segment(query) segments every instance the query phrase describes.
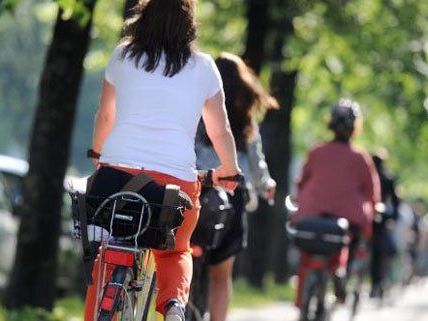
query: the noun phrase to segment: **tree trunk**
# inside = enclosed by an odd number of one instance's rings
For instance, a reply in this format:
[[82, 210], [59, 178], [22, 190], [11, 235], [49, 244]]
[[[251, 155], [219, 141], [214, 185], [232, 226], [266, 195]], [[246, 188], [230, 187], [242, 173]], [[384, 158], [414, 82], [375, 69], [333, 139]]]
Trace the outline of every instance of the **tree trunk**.
[[284, 200], [289, 190], [289, 168], [291, 156], [291, 114], [294, 101], [294, 91], [296, 84], [296, 80], [297, 72], [289, 72], [278, 71], [273, 73], [272, 80], [271, 79], [273, 93], [278, 100], [281, 106], [281, 110], [272, 110], [267, 113], [261, 129], [266, 153], [266, 157], [272, 176], [277, 181], [277, 189], [273, 213], [273, 224], [269, 232], [272, 242], [271, 262], [276, 282], [285, 282], [288, 276], [288, 264], [287, 260], [288, 246], [288, 241], [285, 230], [286, 217], [286, 213], [284, 205]]
[[55, 298], [58, 246], [58, 241], [61, 230], [61, 210], [63, 194], [63, 183], [69, 157], [69, 150], [80, 84], [83, 72], [83, 61], [88, 49], [95, 0], [88, 0], [84, 2], [91, 18], [85, 21], [63, 20], [63, 11], [59, 9], [52, 40], [47, 55], [39, 86], [39, 97], [32, 132], [29, 154], [29, 171], [24, 180], [23, 194], [24, 204], [18, 211], [21, 222], [18, 234], [17, 254], [5, 296], [6, 308], [13, 309], [30, 306], [52, 309]]
[[287, 280], [288, 274], [288, 264], [287, 260], [288, 246], [288, 241], [285, 230], [286, 216], [284, 201], [289, 189], [289, 168], [292, 150], [291, 145], [291, 114], [295, 99], [294, 91], [296, 87], [297, 71], [286, 72], [281, 67], [284, 60], [283, 51], [287, 37], [294, 32], [292, 22], [292, 18], [286, 15], [289, 9], [288, 1], [280, 1], [279, 12], [283, 12], [285, 16], [277, 22], [274, 31], [274, 45], [272, 51], [272, 66], [271, 91], [280, 104], [280, 109], [268, 111], [261, 127], [263, 141], [265, 149], [267, 162], [272, 176], [277, 181], [277, 191], [275, 199], [275, 204], [273, 212], [273, 224], [269, 232], [271, 236], [272, 243], [271, 262], [276, 282], [283, 282]]
[[[263, 288], [263, 280], [268, 266], [267, 264], [269, 256], [266, 247], [269, 242], [267, 230], [271, 225], [269, 218], [270, 207], [263, 199], [259, 199], [259, 208], [253, 213], [249, 213], [248, 218], [248, 243], [246, 251], [239, 255], [235, 264], [235, 276], [243, 275], [252, 286], [259, 288]], [[247, 0], [247, 10], [246, 14], [248, 23], [246, 41], [246, 47], [243, 58], [248, 65], [258, 74], [259, 74], [265, 59], [266, 47], [265, 45], [267, 34], [269, 30], [269, 13], [270, 0]]]
[[248, 218], [248, 242], [246, 251], [241, 256], [240, 269], [248, 283], [255, 288], [262, 289], [264, 285], [264, 280], [269, 268], [269, 262], [270, 254], [268, 250], [271, 246], [271, 235], [270, 231], [273, 224], [272, 220], [273, 214], [272, 207], [263, 199], [259, 197], [259, 208], [253, 213], [249, 213]]
[[243, 57], [247, 64], [258, 74], [259, 74], [265, 58], [265, 45], [266, 35], [269, 27], [268, 18], [269, 0], [247, 0], [247, 18], [248, 24], [247, 29], [246, 48]]

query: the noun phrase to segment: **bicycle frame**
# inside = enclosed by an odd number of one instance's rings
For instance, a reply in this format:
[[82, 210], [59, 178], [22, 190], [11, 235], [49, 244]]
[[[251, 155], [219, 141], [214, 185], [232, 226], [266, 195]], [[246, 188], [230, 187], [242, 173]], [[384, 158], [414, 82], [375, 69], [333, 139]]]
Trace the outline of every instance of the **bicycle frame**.
[[[121, 252], [135, 257], [135, 261], [127, 268], [131, 270], [133, 276], [132, 280], [128, 280], [130, 286], [141, 294], [137, 297], [131, 297], [133, 293], [129, 293], [129, 289], [125, 288], [123, 284], [116, 284], [124, 290], [124, 296], [122, 299], [128, 301], [128, 305], [133, 305], [135, 309], [134, 311], [122, 311], [123, 316], [118, 320], [137, 320], [141, 321], [143, 316], [147, 314], [147, 306], [149, 303], [151, 286], [155, 271], [155, 265], [153, 253], [148, 249], [144, 249], [137, 253], [133, 251], [127, 251], [122, 246]], [[101, 258], [97, 263], [101, 272], [96, 281], [96, 287], [97, 291], [95, 308], [94, 313], [94, 320], [98, 320], [100, 312], [103, 308], [103, 301], [106, 289], [112, 274], [112, 269], [121, 265], [112, 264], [115, 259], [114, 252], [119, 252], [116, 246], [112, 252], [112, 248], [101, 246], [100, 253], [100, 257], [105, 257], [106, 253], [110, 256], [106, 261]], [[113, 305], [109, 308], [112, 309]], [[129, 314], [132, 314], [130, 318]]]
[[[95, 269], [98, 271], [98, 276], [95, 281], [96, 291], [96, 299], [94, 313], [94, 320], [102, 320], [101, 314], [105, 312], [114, 315], [121, 314], [118, 320], [125, 321], [139, 321], [144, 320], [147, 316], [147, 309], [151, 295], [152, 286], [152, 282], [155, 272], [155, 266], [154, 257], [150, 249], [140, 248], [137, 242], [137, 237], [143, 233], [148, 228], [148, 224], [142, 225], [143, 217], [146, 213], [149, 216], [146, 222], [150, 222], [151, 212], [149, 205], [146, 199], [139, 194], [131, 192], [121, 192], [112, 195], [99, 206], [94, 216], [98, 215], [109, 203], [112, 203], [112, 213], [110, 221], [110, 232], [107, 238], [101, 240], [101, 244]], [[127, 237], [121, 237], [119, 241], [114, 235], [114, 228], [116, 221], [129, 221], [128, 217], [117, 210], [117, 200], [123, 200], [131, 202], [141, 202], [141, 210], [138, 227], [136, 233]], [[111, 278], [119, 272], [123, 273], [124, 279], [117, 282]], [[117, 299], [119, 295], [123, 303], [122, 311], [116, 312], [119, 310]]]
[[[327, 291], [327, 284], [331, 274], [331, 264], [332, 256], [311, 254], [306, 252], [301, 252], [302, 254], [301, 258], [300, 277], [304, 277], [304, 283], [300, 284], [300, 298], [298, 298], [302, 321], [317, 320], [323, 320], [318, 314], [327, 313], [332, 309], [333, 305], [326, 307], [325, 302]], [[312, 307], [313, 299], [316, 299], [317, 308]]]

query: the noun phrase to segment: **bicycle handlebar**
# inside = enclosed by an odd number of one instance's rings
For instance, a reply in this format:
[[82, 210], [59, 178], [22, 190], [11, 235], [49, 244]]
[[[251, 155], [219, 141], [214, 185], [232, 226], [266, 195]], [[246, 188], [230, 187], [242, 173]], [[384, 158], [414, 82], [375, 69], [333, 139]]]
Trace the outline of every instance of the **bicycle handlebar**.
[[[199, 170], [198, 173], [198, 179], [204, 187], [214, 187], [213, 176], [214, 171], [215, 170], [211, 169], [209, 170]], [[235, 176], [220, 177], [219, 180], [222, 181], [236, 182], [240, 184], [243, 184], [245, 180], [244, 175], [240, 174], [233, 175]]]

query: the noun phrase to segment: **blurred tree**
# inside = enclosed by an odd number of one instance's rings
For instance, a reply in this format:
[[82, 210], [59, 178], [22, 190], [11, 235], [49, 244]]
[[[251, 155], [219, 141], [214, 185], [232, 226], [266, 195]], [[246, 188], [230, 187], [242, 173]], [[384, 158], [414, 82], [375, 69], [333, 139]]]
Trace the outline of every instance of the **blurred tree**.
[[[272, 93], [277, 99], [280, 104], [279, 110], [268, 110], [261, 125], [261, 131], [266, 158], [272, 177], [277, 181], [277, 190], [274, 208], [270, 207], [264, 200], [260, 199], [260, 205], [257, 211], [249, 219], [249, 231], [248, 252], [245, 256], [246, 260], [244, 272], [250, 284], [257, 287], [262, 287], [264, 278], [269, 271], [273, 272], [277, 282], [285, 282], [288, 276], [287, 257], [288, 241], [284, 230], [286, 215], [283, 201], [289, 190], [289, 168], [292, 155], [291, 140], [291, 116], [295, 98], [297, 71], [284, 69], [284, 63], [290, 58], [285, 55], [289, 38], [294, 35], [293, 19], [300, 13], [302, 2], [279, 0], [273, 0], [269, 2], [249, 1], [249, 7], [247, 13], [249, 24], [245, 57], [253, 57], [257, 62], [254, 66], [259, 71], [264, 62], [268, 65], [271, 78], [270, 83]], [[266, 251], [267, 244], [269, 244], [270, 251]], [[259, 60], [266, 56], [266, 61]], [[266, 45], [266, 39], [270, 41]]]
[[272, 223], [269, 230], [271, 237], [271, 266], [276, 282], [282, 282], [286, 281], [288, 274], [287, 254], [288, 242], [284, 228], [286, 220], [284, 200], [289, 190], [289, 169], [292, 152], [291, 143], [291, 116], [294, 105], [297, 71], [283, 69], [284, 60], [288, 59], [285, 55], [288, 39], [294, 34], [293, 20], [297, 12], [294, 1], [282, 0], [276, 0], [271, 9], [272, 21], [272, 44], [270, 48], [269, 61], [271, 69], [271, 79], [270, 83], [272, 92], [280, 104], [279, 110], [269, 110], [261, 126], [261, 130], [266, 157], [272, 177], [277, 181], [277, 191], [272, 216]]
[[293, 127], [296, 133], [295, 147], [301, 152], [315, 141], [327, 138], [324, 117], [330, 105], [341, 96], [349, 96], [359, 101], [362, 105], [365, 119], [365, 129], [363, 134], [358, 141], [371, 151], [378, 146], [383, 146], [390, 150], [390, 163], [397, 173], [408, 197], [415, 195], [424, 195], [428, 198], [428, 188], [421, 178], [428, 175], [427, 156], [428, 111], [427, 107], [428, 88], [427, 84], [428, 68], [427, 40], [428, 36], [428, 5], [427, 1], [359, 0], [343, 2], [338, 11], [337, 0], [317, 1], [293, 20], [296, 32], [290, 43], [288, 54], [291, 58], [287, 64], [287, 68], [295, 68], [299, 70], [299, 77], [296, 108], [293, 117]]
[[18, 237], [17, 253], [5, 297], [6, 308], [14, 309], [26, 306], [33, 306], [51, 309], [55, 298], [58, 243], [60, 228], [64, 176], [68, 164], [70, 143], [80, 83], [83, 71], [83, 61], [88, 48], [95, 0], [76, 1], [72, 4], [61, 2], [63, 6], [59, 7], [53, 35], [48, 51], [39, 86], [39, 99], [34, 120], [29, 153], [29, 171], [24, 180], [23, 204], [17, 213], [21, 220]]
[[265, 59], [266, 38], [269, 27], [269, 18], [268, 13], [270, 5], [270, 0], [247, 0], [246, 19], [247, 17], [247, 30], [245, 47], [245, 51], [243, 55], [243, 59], [258, 75], [260, 72]]
[[[242, 273], [251, 285], [258, 288], [263, 288], [264, 278], [269, 268], [270, 252], [265, 250], [270, 241], [270, 233], [266, 233], [273, 227], [272, 209], [264, 199], [260, 197], [258, 210], [248, 216], [248, 238], [247, 249], [239, 256], [235, 266], [236, 274]], [[265, 63], [266, 53], [266, 40], [270, 31], [271, 18], [269, 12], [272, 1], [254, 0], [248, 0], [246, 12], [247, 24], [247, 30], [245, 48], [243, 58], [250, 67], [258, 74], [260, 73], [262, 68]]]
[[36, 18], [33, 11], [36, 6], [43, 6], [40, 4], [36, 5], [26, 0], [16, 7], [13, 12], [7, 11], [0, 15], [0, 42], [3, 46], [0, 58], [0, 102], [0, 112], [2, 116], [0, 120], [0, 148], [2, 152], [21, 157], [26, 147], [25, 143], [29, 134], [36, 95], [35, 89], [42, 67], [43, 58], [45, 54], [45, 45], [42, 40], [50, 36], [51, 24]]

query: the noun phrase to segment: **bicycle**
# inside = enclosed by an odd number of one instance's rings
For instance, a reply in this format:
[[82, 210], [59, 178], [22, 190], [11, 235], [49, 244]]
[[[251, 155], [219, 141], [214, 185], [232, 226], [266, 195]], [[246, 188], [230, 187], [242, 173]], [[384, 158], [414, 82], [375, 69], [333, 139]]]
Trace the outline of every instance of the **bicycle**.
[[[108, 197], [100, 199], [101, 203], [96, 209], [91, 222], [96, 223], [99, 216], [109, 217], [108, 231], [96, 224], [92, 225], [92, 234], [100, 246], [98, 250], [98, 258], [95, 262], [99, 274], [95, 281], [96, 291], [96, 299], [94, 313], [94, 321], [110, 321], [114, 320], [127, 321], [147, 321], [152, 298], [156, 287], [155, 282], [155, 264], [153, 255], [150, 249], [140, 246], [138, 240], [148, 230], [152, 217], [152, 209], [156, 207], [161, 209], [166, 207], [176, 215], [182, 215], [185, 206], [170, 206], [150, 203], [139, 193], [128, 191], [121, 191]], [[77, 192], [71, 194], [74, 218], [82, 218], [82, 212], [86, 212], [82, 206], [85, 202], [79, 201], [83, 196]], [[213, 171], [199, 171], [198, 178], [204, 186], [213, 186], [212, 175]], [[80, 228], [81, 221], [76, 219], [74, 223], [76, 236], [88, 237], [86, 229]], [[220, 178], [222, 180], [235, 180], [242, 175], [232, 177]], [[86, 194], [86, 198], [101, 198]]]
[[186, 321], [203, 321], [209, 318], [208, 310], [209, 274], [210, 267], [207, 255], [209, 251], [217, 248], [221, 245], [226, 234], [229, 230], [231, 222], [231, 218], [234, 214], [234, 208], [228, 195], [224, 190], [209, 188], [202, 193], [200, 199], [201, 206], [200, 219], [194, 232], [191, 239], [192, 246], [194, 250], [192, 254], [193, 264], [193, 275], [188, 306], [186, 313]]
[[367, 242], [359, 239], [355, 252], [355, 256], [351, 262], [350, 267], [348, 273], [347, 282], [350, 294], [351, 294], [350, 313], [350, 321], [354, 320], [358, 312], [360, 305], [362, 292], [364, 284], [364, 280], [368, 272], [369, 260], [369, 255]]
[[[334, 219], [331, 217], [309, 217], [300, 221], [294, 226], [289, 222], [287, 222], [286, 229], [289, 236], [293, 239], [295, 244], [301, 251], [302, 255], [301, 259], [302, 261], [301, 266], [305, 268], [301, 273], [305, 272], [305, 281], [301, 289], [301, 296], [299, 304], [300, 312], [300, 321], [329, 321], [333, 312], [339, 303], [337, 299], [332, 302], [327, 302], [328, 285], [331, 275], [337, 271], [333, 270], [336, 265], [335, 258], [342, 249], [351, 244], [350, 231], [348, 221], [342, 218]], [[353, 320], [357, 312], [360, 301], [360, 295], [366, 270], [366, 264], [362, 261], [368, 256], [362, 252], [362, 247], [357, 246], [361, 251], [355, 251], [355, 256], [346, 273], [346, 278], [342, 279], [347, 283], [351, 277], [354, 281], [352, 288], [352, 298], [350, 316], [350, 320]], [[292, 203], [290, 195], [286, 199], [286, 208], [291, 213], [296, 212], [298, 208]], [[340, 282], [341, 278], [334, 278], [333, 281]]]
[[[155, 289], [155, 265], [153, 255], [150, 250], [139, 246], [138, 239], [149, 227], [152, 214], [152, 207], [162, 207], [163, 205], [149, 203], [143, 196], [134, 192], [122, 191], [103, 199], [101, 204], [96, 210], [92, 221], [96, 221], [99, 215], [109, 213], [110, 221], [110, 232], [97, 225], [92, 225], [88, 231], [94, 236], [94, 240], [99, 245], [97, 258], [94, 263], [99, 274], [94, 281], [96, 289], [96, 299], [94, 311], [94, 320], [101, 321], [119, 320], [124, 321], [146, 321], [147, 319], [152, 296]], [[79, 193], [72, 193], [73, 208], [76, 212]], [[184, 209], [181, 205], [174, 209], [180, 214]], [[122, 208], [130, 204], [134, 205], [132, 209]], [[87, 194], [86, 198], [97, 198]], [[84, 228], [79, 233], [85, 234]]]

